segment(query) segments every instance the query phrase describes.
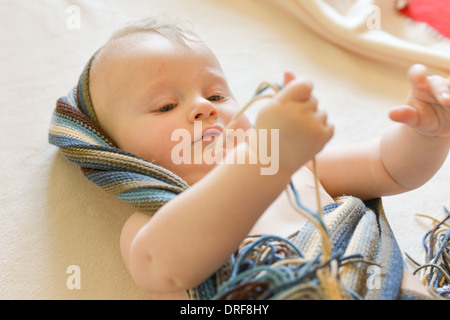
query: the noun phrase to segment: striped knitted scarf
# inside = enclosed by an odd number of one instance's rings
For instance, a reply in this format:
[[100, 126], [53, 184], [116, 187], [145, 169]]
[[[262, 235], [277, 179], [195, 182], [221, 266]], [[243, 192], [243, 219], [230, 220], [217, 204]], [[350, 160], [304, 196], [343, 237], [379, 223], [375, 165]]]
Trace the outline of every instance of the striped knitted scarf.
[[89, 74], [92, 57], [81, 74], [78, 84], [67, 95], [57, 100], [56, 108], [53, 113], [49, 133], [49, 142], [57, 147], [68, 160], [80, 166], [85, 176], [104, 190], [115, 195], [120, 199], [129, 203], [138, 209], [152, 215], [165, 203], [173, 198], [188, 187], [187, 183], [173, 173], [160, 166], [117, 148], [104, 133], [99, 123], [93, 107], [89, 90]]
[[[249, 237], [242, 243], [239, 249], [220, 270], [198, 287], [188, 291], [192, 299], [249, 300], [326, 300], [331, 299], [354, 300], [420, 300], [429, 298], [419, 293], [401, 288], [404, 264], [401, 252], [385, 216], [380, 198], [364, 203], [355, 197], [340, 197], [336, 203], [324, 207], [323, 223], [332, 245], [332, 252], [329, 261], [321, 261], [323, 253], [319, 233], [316, 227], [309, 221], [300, 231], [288, 238], [270, 235]], [[334, 277], [337, 285], [333, 287], [323, 276], [325, 270], [331, 270], [328, 276]], [[436, 299], [441, 298], [430, 290], [431, 295]]]

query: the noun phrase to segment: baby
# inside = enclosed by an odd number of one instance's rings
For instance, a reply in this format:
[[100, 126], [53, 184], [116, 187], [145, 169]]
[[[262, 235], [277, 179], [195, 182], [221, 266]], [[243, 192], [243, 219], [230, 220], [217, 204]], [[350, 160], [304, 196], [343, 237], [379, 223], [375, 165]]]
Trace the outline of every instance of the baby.
[[[197, 36], [176, 26], [148, 20], [138, 26], [126, 28], [116, 33], [95, 55], [90, 72], [90, 89], [92, 102], [100, 124], [113, 143], [121, 149], [165, 167], [185, 180], [191, 187], [162, 207], [152, 218], [141, 212], [134, 213], [123, 226], [120, 245], [124, 261], [136, 283], [148, 292], [161, 297], [184, 298], [188, 289], [198, 286], [222, 266], [245, 238], [251, 234], [274, 234], [286, 237], [299, 230], [306, 220], [290, 206], [283, 191], [292, 179], [305, 205], [316, 210], [316, 191], [311, 159], [316, 158], [320, 179], [319, 191], [322, 205], [333, 203], [333, 198], [346, 194], [365, 200], [401, 193], [421, 186], [434, 175], [446, 159], [450, 145], [450, 80], [437, 76], [428, 76], [425, 66], [415, 65], [409, 71], [411, 91], [405, 105], [394, 108], [389, 115], [396, 124], [380, 137], [364, 143], [331, 149], [323, 149], [333, 135], [333, 126], [327, 122], [326, 113], [319, 109], [311, 81], [298, 78], [291, 72], [285, 72], [283, 88], [268, 100], [256, 118], [254, 129], [279, 130], [278, 145], [279, 166], [276, 174], [262, 175], [262, 161], [220, 164], [203, 162], [198, 164], [173, 163], [172, 152], [178, 142], [170, 138], [175, 130], [184, 129], [192, 134], [192, 157], [209, 147], [241, 108], [231, 93], [220, 65], [213, 53]], [[259, 156], [254, 148], [245, 142], [236, 142], [233, 148], [223, 148], [226, 158], [238, 156], [248, 159]], [[402, 286], [427, 294], [426, 289], [409, 273], [405, 272]], [[244, 115], [238, 118], [234, 129], [252, 129], [249, 119]], [[196, 138], [193, 125], [199, 121], [206, 130]]]

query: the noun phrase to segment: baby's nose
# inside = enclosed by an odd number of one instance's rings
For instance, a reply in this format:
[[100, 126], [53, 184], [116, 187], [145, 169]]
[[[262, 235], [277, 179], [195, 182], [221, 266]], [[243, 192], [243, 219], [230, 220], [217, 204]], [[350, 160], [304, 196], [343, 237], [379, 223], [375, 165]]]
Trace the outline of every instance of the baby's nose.
[[191, 112], [190, 116], [190, 120], [193, 121], [199, 121], [206, 120], [212, 117], [217, 117], [218, 111], [214, 104], [206, 99], [203, 99], [203, 98], [196, 102]]

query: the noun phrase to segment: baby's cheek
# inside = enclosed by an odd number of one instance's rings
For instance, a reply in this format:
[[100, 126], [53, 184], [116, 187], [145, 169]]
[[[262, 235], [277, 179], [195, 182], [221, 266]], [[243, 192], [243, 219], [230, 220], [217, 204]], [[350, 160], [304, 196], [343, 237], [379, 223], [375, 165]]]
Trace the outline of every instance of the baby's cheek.
[[[168, 166], [173, 162], [171, 154], [173, 149], [179, 144], [180, 130], [177, 128], [171, 127], [167, 127], [162, 130], [152, 130], [149, 132], [142, 133], [139, 138], [139, 156], [145, 159], [156, 163], [163, 166]], [[188, 137], [185, 137], [186, 141], [187, 141]]]

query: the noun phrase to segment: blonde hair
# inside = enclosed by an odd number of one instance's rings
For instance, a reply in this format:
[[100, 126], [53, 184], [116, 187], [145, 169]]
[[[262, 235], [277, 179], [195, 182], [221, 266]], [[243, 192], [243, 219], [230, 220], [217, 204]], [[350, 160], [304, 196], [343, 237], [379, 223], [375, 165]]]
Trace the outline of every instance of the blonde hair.
[[[186, 42], [187, 41], [201, 42], [200, 38], [193, 32], [190, 28], [186, 27], [186, 22], [177, 21], [167, 18], [148, 17], [143, 19], [132, 20], [122, 27], [116, 30], [110, 37], [106, 43], [95, 52], [91, 60], [90, 70], [90, 74], [94, 73], [100, 61], [109, 55], [105, 50], [117, 40], [130, 36], [148, 33], [158, 34], [184, 49], [190, 49]], [[118, 50], [120, 51], [126, 51], [127, 47], [123, 47]], [[115, 51], [117, 54], [117, 47]]]
[[155, 33], [160, 35], [177, 44], [185, 46], [186, 44], [185, 40], [194, 41], [199, 41], [199, 37], [189, 28], [186, 26], [186, 22], [176, 21], [167, 18], [163, 19], [154, 17], [149, 17], [144, 19], [134, 20], [129, 22], [124, 26], [114, 32], [109, 39], [108, 43], [129, 35], [141, 33]]

